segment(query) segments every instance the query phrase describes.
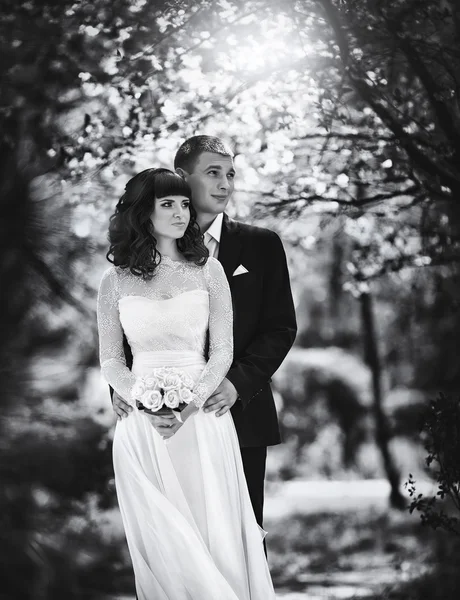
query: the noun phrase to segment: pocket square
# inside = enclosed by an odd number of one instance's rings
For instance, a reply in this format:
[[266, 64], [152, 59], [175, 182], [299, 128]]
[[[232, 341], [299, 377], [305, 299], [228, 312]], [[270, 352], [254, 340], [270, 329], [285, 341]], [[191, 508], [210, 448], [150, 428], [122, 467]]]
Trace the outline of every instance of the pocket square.
[[248, 271], [244, 266], [240, 264], [235, 270], [233, 273], [233, 276], [235, 276], [243, 274], [248, 273]]

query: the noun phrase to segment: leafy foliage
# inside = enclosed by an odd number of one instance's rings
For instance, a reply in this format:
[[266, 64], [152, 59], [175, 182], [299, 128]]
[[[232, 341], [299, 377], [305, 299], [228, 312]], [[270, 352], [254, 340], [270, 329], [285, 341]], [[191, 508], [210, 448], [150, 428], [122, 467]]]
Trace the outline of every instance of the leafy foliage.
[[409, 507], [411, 513], [415, 510], [420, 511], [422, 523], [430, 526], [436, 529], [441, 528], [460, 536], [460, 518], [451, 514], [439, 506], [439, 501], [446, 507], [446, 500], [450, 500], [456, 514], [460, 509], [460, 467], [458, 461], [460, 450], [460, 400], [451, 396], [440, 394], [438, 398], [432, 402], [423, 417], [424, 444], [428, 454], [426, 460], [427, 467], [436, 466], [435, 475], [438, 486], [437, 495], [429, 498], [417, 493], [415, 481], [411, 474], [406, 485], [410, 495], [413, 499]]

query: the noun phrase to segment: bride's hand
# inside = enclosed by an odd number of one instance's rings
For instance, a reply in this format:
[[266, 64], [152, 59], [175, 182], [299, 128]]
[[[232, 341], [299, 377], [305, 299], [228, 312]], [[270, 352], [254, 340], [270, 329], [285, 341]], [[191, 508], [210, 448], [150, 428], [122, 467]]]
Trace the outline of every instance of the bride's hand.
[[171, 415], [158, 415], [144, 414], [150, 421], [152, 425], [159, 434], [163, 439], [168, 439], [174, 435], [180, 428], [183, 424], [177, 418], [171, 411]]

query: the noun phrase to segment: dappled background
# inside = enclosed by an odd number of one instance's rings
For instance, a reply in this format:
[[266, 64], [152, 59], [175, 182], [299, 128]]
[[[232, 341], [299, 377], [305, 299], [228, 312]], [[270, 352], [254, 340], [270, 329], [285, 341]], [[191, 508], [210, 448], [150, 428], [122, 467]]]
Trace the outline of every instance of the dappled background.
[[[99, 280], [106, 266], [108, 220], [128, 178], [146, 167], [171, 166], [175, 151], [186, 137], [204, 133], [225, 138], [234, 150], [237, 180], [230, 216], [274, 229], [282, 238], [288, 257], [299, 327], [296, 343], [274, 380], [284, 444], [270, 450], [267, 477], [267, 520], [269, 561], [280, 598], [457, 598], [460, 584], [455, 572], [459, 555], [455, 530], [434, 533], [407, 510], [409, 473], [418, 491], [429, 493], [436, 474], [426, 466], [420, 418], [440, 392], [458, 398], [460, 374], [457, 346], [460, 333], [460, 113], [459, 108], [460, 10], [454, 0], [221, 0], [156, 2], [143, 0], [41, 1], [3, 0], [1, 9], [2, 91], [0, 99], [0, 250], [1, 520], [1, 552], [4, 571], [0, 599], [133, 598], [133, 581], [115, 496], [111, 458], [114, 417], [98, 365], [95, 302]], [[459, 496], [457, 475], [448, 491]]]

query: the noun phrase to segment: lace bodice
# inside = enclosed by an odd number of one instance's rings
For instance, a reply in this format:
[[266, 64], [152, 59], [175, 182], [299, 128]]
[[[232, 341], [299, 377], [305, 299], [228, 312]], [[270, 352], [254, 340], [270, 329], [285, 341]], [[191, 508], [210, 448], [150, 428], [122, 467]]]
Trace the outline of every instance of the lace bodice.
[[219, 385], [231, 366], [233, 351], [232, 327], [233, 323], [231, 296], [227, 280], [222, 267], [216, 259], [210, 258], [202, 268], [190, 262], [174, 261], [164, 256], [152, 279], [146, 281], [124, 269], [111, 267], [103, 275], [99, 289], [97, 310], [102, 373], [109, 384], [126, 400], [130, 402], [131, 393], [136, 377], [126, 365], [123, 343], [123, 332], [126, 336], [134, 356], [139, 352], [172, 351], [197, 352], [204, 357], [207, 334], [209, 330], [209, 345], [208, 360], [193, 391], [196, 396], [196, 403], [201, 406]]

